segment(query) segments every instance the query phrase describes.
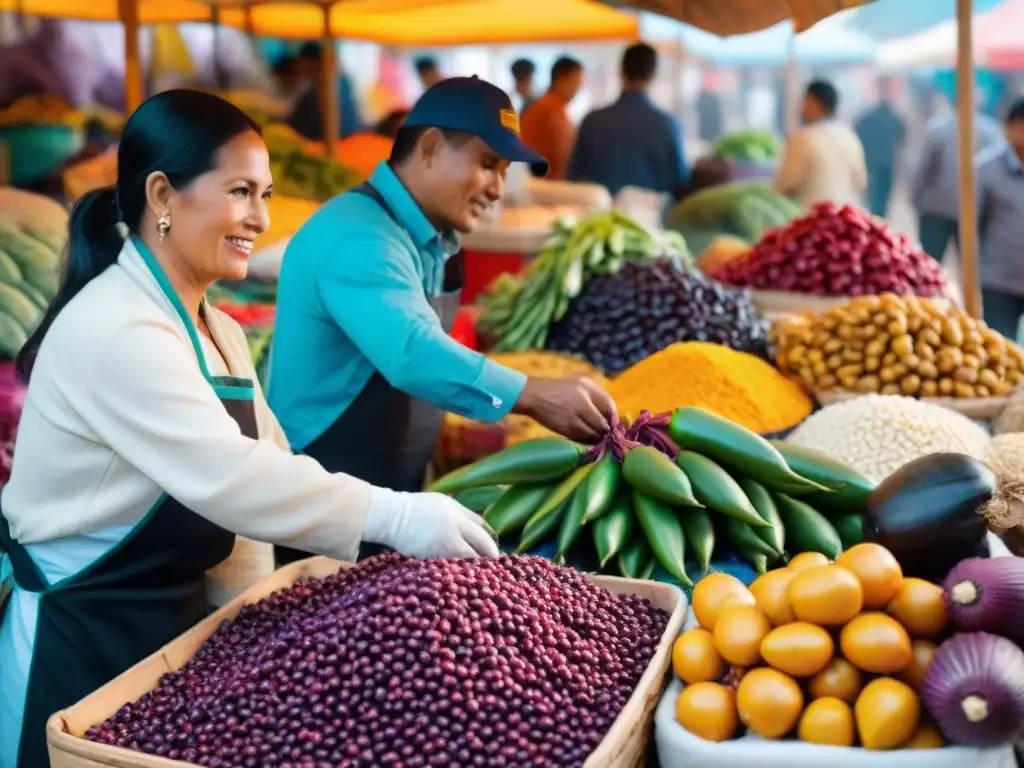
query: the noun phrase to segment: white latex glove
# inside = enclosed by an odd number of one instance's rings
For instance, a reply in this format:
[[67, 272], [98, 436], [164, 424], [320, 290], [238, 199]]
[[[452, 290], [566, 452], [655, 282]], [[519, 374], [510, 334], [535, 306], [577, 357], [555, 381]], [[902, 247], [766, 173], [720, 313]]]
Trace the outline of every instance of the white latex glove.
[[435, 493], [403, 493], [374, 486], [362, 533], [362, 540], [389, 547], [405, 555], [418, 558], [497, 556], [500, 550], [487, 525], [480, 517], [446, 495]]

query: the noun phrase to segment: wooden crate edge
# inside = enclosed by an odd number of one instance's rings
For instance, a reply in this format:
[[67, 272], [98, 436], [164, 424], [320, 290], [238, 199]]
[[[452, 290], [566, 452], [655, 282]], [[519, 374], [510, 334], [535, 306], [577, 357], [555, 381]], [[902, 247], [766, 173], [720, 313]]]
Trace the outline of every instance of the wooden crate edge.
[[[353, 564], [322, 557], [314, 557], [285, 566], [251, 588], [171, 642], [78, 702], [52, 715], [47, 721], [46, 734], [51, 761], [62, 768], [97, 768], [102, 765], [117, 768], [183, 768], [187, 763], [87, 741], [71, 732], [73, 728], [81, 731], [109, 717], [122, 705], [153, 689], [159, 677], [149, 670], [158, 659], [161, 674], [173, 670], [179, 648], [184, 645], [199, 647], [214, 633], [222, 621], [235, 617], [244, 605], [254, 603], [303, 578], [323, 578]], [[661, 695], [670, 664], [672, 644], [682, 628], [688, 607], [686, 595], [674, 585], [616, 577], [587, 574], [595, 584], [615, 594], [639, 594], [670, 613], [670, 618], [657, 649], [636, 688], [600, 743], [587, 759], [583, 768], [611, 768], [620, 764], [623, 749], [636, 729], [653, 716], [653, 705]], [[126, 687], [132, 692], [112, 709], [107, 705], [101, 713], [87, 715], [91, 722], [85, 728], [69, 725], [69, 719], [82, 715], [81, 711], [109, 697], [110, 688]], [[134, 680], [137, 673], [148, 672], [146, 679]]]
[[[221, 622], [236, 616], [244, 605], [254, 603], [303, 578], [321, 578], [336, 572], [341, 568], [350, 568], [353, 564], [324, 557], [314, 557], [287, 565], [253, 586], [221, 608], [172, 641], [76, 703], [52, 715], [47, 721], [46, 735], [49, 748], [106, 765], [130, 768], [131, 764], [123, 760], [124, 750], [88, 741], [70, 731], [74, 729], [85, 731], [68, 723], [83, 710], [105, 699], [111, 688], [124, 687], [136, 693], [131, 694], [112, 710], [88, 716], [94, 720], [90, 726], [109, 717], [122, 705], [153, 689], [157, 681], [146, 678], [136, 681], [136, 675], [152, 665], [155, 659], [163, 660], [162, 674], [172, 670], [172, 660], [177, 654], [174, 650], [184, 644], [200, 646], [214, 633]], [[142, 763], [148, 768], [184, 766], [189, 764], [138, 753], [149, 760]], [[143, 691], [143, 682], [148, 686]]]

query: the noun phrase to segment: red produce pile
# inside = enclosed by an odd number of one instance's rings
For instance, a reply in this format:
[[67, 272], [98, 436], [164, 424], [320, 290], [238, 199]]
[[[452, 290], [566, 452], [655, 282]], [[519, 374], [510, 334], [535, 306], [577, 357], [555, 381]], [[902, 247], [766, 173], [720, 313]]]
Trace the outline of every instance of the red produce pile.
[[806, 216], [783, 227], [769, 230], [747, 257], [727, 262], [712, 276], [728, 284], [758, 289], [851, 297], [889, 292], [903, 295], [912, 294], [924, 297], [941, 295], [945, 284], [937, 263], [906, 237], [893, 232], [884, 221], [857, 207], [847, 205], [840, 208], [831, 203], [820, 203]]
[[90, 729], [85, 738], [210, 767], [233, 768], [245, 766], [370, 768], [559, 766], [582, 766], [629, 698], [653, 656], [669, 616], [639, 596], [616, 597], [592, 584], [580, 573], [536, 557], [418, 560], [383, 554], [326, 579], [302, 582], [243, 609], [234, 620], [223, 624], [183, 669], [165, 675], [157, 689], [119, 710], [111, 719]]

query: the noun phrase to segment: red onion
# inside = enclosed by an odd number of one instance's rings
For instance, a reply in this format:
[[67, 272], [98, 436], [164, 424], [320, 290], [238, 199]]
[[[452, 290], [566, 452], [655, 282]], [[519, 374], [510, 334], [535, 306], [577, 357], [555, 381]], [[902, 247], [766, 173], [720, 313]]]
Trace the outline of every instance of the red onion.
[[856, 207], [826, 203], [815, 206], [807, 216], [781, 228], [769, 230], [746, 257], [726, 263], [712, 276], [729, 284], [760, 289], [804, 292], [819, 295], [857, 296], [892, 292], [903, 295], [933, 296], [941, 294], [944, 283], [937, 263], [904, 237], [892, 233], [885, 222]]
[[927, 671], [922, 688], [922, 700], [949, 743], [975, 747], [993, 747], [1013, 742], [1024, 726], [1024, 652], [1011, 641], [1003, 637], [987, 633], [978, 632], [957, 634], [939, 646]]
[[1016, 557], [972, 558], [964, 560], [951, 570], [944, 582], [943, 595], [949, 615], [956, 628], [962, 631], [983, 631], [1005, 636], [1020, 644], [1024, 644], [1024, 559]]

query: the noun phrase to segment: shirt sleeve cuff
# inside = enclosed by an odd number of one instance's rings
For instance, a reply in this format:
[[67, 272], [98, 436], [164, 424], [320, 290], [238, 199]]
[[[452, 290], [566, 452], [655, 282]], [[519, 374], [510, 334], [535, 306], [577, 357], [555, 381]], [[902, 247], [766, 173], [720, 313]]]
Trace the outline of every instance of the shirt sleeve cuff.
[[496, 422], [507, 416], [518, 400], [527, 381], [527, 376], [520, 372], [490, 360], [486, 359], [478, 380], [481, 392], [485, 398], [490, 396], [490, 401], [481, 405], [476, 418], [488, 422]]

